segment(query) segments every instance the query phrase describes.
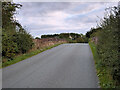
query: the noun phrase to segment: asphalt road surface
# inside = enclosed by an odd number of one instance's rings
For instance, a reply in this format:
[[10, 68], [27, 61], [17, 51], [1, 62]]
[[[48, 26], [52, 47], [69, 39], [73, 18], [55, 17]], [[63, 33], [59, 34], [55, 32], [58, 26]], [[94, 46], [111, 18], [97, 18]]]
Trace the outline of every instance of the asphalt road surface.
[[63, 44], [61, 45], [56, 47], [49, 50], [43, 52], [28, 59], [22, 61], [13, 65], [7, 67], [3, 69], [2, 70], [3, 79], [2, 84], [3, 88], [98, 88], [98, 79], [96, 73], [94, 62], [90, 48], [88, 44]]

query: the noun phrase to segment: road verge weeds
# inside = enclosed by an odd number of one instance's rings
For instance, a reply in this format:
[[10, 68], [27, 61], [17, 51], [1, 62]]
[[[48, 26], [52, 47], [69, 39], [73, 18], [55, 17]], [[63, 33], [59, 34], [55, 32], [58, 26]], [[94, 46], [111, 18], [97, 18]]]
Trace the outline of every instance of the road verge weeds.
[[112, 76], [110, 74], [110, 70], [104, 67], [103, 67], [100, 65], [101, 61], [97, 52], [97, 47], [95, 43], [91, 42], [89, 42], [89, 45], [93, 54], [93, 57], [95, 62], [95, 66], [97, 71], [97, 75], [99, 79], [100, 83], [99, 83], [101, 88], [120, 88], [120, 87], [119, 87], [115, 85], [116, 81], [112, 79]]

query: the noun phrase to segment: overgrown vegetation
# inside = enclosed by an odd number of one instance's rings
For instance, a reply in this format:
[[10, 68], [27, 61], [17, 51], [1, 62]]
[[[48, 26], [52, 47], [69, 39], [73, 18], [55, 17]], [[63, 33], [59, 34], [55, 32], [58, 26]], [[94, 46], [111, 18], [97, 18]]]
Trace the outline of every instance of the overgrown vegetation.
[[[6, 61], [6, 62], [2, 64], [2, 67], [4, 67], [8, 66], [12, 64], [14, 64], [18, 62], [26, 59], [38, 54], [42, 52], [57, 46], [61, 44], [62, 44], [64, 43], [60, 43], [58, 44], [53, 45], [46, 47], [45, 47], [41, 49], [34, 50], [20, 55], [14, 57], [14, 60]], [[4, 60], [6, 60], [5, 57]], [[7, 58], [7, 60], [8, 60], [8, 59]], [[0, 67], [0, 68], [1, 68], [1, 67]]]
[[[88, 38], [86, 38], [86, 36], [82, 34], [72, 33], [63, 33], [59, 34], [47, 35], [42, 35], [41, 38], [59, 38], [67, 40], [69, 43], [87, 43], [88, 42]], [[36, 38], [38, 38], [37, 36]]]
[[[97, 68], [99, 75], [98, 75], [101, 82], [101, 87], [107, 88], [116, 87], [120, 87], [120, 56], [120, 38], [120, 8], [119, 6], [117, 7], [113, 7], [106, 9], [107, 11], [105, 17], [101, 21], [98, 28], [95, 29], [95, 28], [90, 31], [85, 35], [90, 38], [90, 43], [93, 43], [95, 44], [91, 44], [91, 47], [93, 51], [93, 55], [98, 55], [93, 57], [95, 57], [95, 61], [97, 64]], [[97, 43], [94, 43], [95, 42], [94, 38], [95, 39], [97, 39]], [[94, 49], [95, 48], [97, 49]]]
[[[120, 7], [113, 7], [105, 10], [107, 10], [107, 12], [104, 18], [105, 19], [102, 19], [98, 27], [96, 28], [91, 28], [91, 30], [90, 31], [86, 33], [86, 36], [82, 34], [70, 33], [65, 33], [50, 35], [42, 35], [41, 38], [60, 38], [65, 39], [70, 43], [84, 43], [88, 42], [88, 37], [89, 39], [89, 43], [92, 50], [96, 65], [97, 70], [97, 74], [100, 80], [100, 83], [101, 87], [107, 88], [116, 87], [120, 87], [120, 59], [119, 61], [120, 55], [120, 44], [119, 46], [120, 40]], [[43, 51], [51, 48], [57, 45], [51, 45], [53, 46], [43, 48], [42, 50], [40, 49], [29, 52], [33, 47], [33, 39], [31, 35], [23, 28], [19, 22], [15, 20], [14, 16], [16, 13], [16, 9], [20, 9], [22, 6], [23, 5], [12, 3], [14, 2], [3, 2], [2, 5], [2, 49], [3, 63], [3, 67], [13, 64], [20, 61], [37, 54]], [[37, 36], [36, 39], [39, 39]]]
[[89, 45], [91, 48], [95, 62], [95, 64], [97, 71], [97, 75], [99, 78], [99, 82], [100, 80], [99, 84], [101, 87], [102, 88], [115, 88], [120, 86], [116, 86], [115, 82], [116, 84], [116, 82], [117, 81], [113, 80], [111, 74], [110, 76], [110, 71], [106, 68], [101, 66], [101, 61], [99, 56], [97, 52], [97, 47], [95, 43], [93, 42], [89, 42]]
[[[16, 19], [15, 20], [16, 9], [20, 9], [22, 6], [22, 5], [11, 2], [3, 2], [2, 5], [2, 58], [3, 56], [2, 61], [2, 67], [5, 67], [18, 62], [28, 58], [39, 53], [51, 48], [59, 45], [63, 43], [61, 42], [60, 42], [50, 45], [45, 46], [39, 49], [35, 49], [35, 46], [33, 41], [36, 39], [33, 39], [31, 35], [27, 32], [26, 31]], [[35, 38], [38, 39], [40, 38]]]
[[2, 2], [2, 56], [6, 58], [9, 58], [10, 61], [10, 59], [12, 60], [14, 56], [21, 53], [23, 54], [27, 52], [32, 48], [33, 44], [31, 35], [28, 33], [26, 31], [21, 25], [18, 21], [15, 20], [14, 15], [15, 13], [16, 15], [16, 9], [20, 9], [22, 5], [13, 3], [14, 2]]

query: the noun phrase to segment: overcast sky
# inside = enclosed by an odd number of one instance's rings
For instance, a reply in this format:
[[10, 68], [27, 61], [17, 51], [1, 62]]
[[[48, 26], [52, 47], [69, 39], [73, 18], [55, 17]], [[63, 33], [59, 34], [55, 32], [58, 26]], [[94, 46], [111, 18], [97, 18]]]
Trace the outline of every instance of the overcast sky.
[[61, 3], [63, 2], [55, 2], [57, 3], [49, 2], [29, 2], [22, 2], [21, 4], [23, 5], [21, 9], [19, 10], [17, 16], [16, 14], [16, 19], [21, 23], [23, 27], [25, 27], [30, 34], [34, 37], [39, 37], [44, 34], [48, 34], [63, 33], [73, 32], [74, 33], [81, 33], [85, 34], [86, 32], [90, 30], [91, 27], [96, 27], [97, 23], [95, 22], [99, 22], [100, 18], [101, 18], [104, 16], [105, 8], [118, 5], [116, 4], [118, 3], [93, 3], [95, 2], [88, 3], [84, 2], [86, 3], [79, 2], [81, 3], [76, 2], [76, 3], [67, 2]]

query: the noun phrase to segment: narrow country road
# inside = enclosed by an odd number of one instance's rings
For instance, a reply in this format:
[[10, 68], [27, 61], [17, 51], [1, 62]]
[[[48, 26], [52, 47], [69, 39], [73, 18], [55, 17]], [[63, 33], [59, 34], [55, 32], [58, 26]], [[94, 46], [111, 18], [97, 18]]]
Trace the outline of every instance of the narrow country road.
[[3, 82], [2, 84], [3, 88], [98, 88], [98, 79], [96, 73], [94, 62], [90, 48], [88, 44], [79, 44], [75, 43], [77, 44], [64, 44], [43, 52], [39, 54], [28, 59], [22, 61], [13, 65], [7, 67], [3, 69], [2, 73], [3, 77]]

